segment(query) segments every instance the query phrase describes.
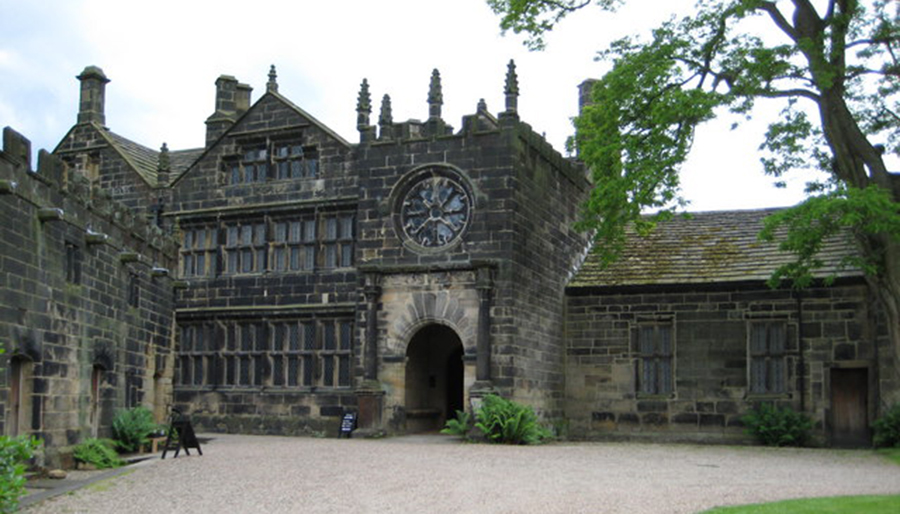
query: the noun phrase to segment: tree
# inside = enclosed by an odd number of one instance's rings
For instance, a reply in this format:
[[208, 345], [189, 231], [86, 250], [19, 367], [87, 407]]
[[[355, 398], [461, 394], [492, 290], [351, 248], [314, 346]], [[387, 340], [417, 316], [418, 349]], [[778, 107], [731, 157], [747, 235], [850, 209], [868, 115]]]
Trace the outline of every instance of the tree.
[[[868, 284], [885, 309], [896, 364], [900, 364], [900, 176], [887, 170], [885, 154], [900, 155], [900, 4], [886, 0], [700, 0], [691, 15], [661, 24], [645, 42], [633, 36], [615, 41], [598, 55], [612, 64], [611, 70], [593, 86], [593, 102], [575, 119], [574, 145], [593, 175], [594, 187], [584, 208], [581, 226], [595, 230], [602, 258], [609, 263], [623, 246], [626, 226], [634, 226], [642, 233], [652, 229], [656, 219], [670, 217], [686, 204], [679, 191], [679, 170], [690, 150], [696, 126], [726, 110], [749, 117], [760, 99], [784, 102], [781, 116], [770, 123], [761, 146], [763, 171], [776, 178], [799, 168], [821, 169], [827, 178], [807, 185], [808, 200], [767, 219], [761, 237], [772, 240], [780, 230], [779, 247], [796, 254], [796, 261], [778, 270], [769, 283], [789, 279], [796, 288], [810, 284], [812, 271], [822, 264], [816, 256], [825, 238], [850, 233], [861, 251], [845, 263], [865, 269]], [[527, 34], [526, 44], [534, 49], [544, 48], [543, 36], [565, 17], [592, 5], [614, 13], [623, 0], [486, 0], [501, 19], [501, 29]], [[641, 217], [645, 210], [659, 211], [654, 218]]]

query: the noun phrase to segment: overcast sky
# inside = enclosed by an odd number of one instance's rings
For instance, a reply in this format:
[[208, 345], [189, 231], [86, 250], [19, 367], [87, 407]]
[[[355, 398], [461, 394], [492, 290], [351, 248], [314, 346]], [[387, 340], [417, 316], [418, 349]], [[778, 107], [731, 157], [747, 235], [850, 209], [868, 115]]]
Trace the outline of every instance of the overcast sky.
[[[214, 80], [227, 73], [254, 87], [253, 101], [264, 93], [270, 64], [276, 65], [280, 92], [351, 142], [357, 142], [355, 107], [361, 79], [368, 78], [373, 99], [375, 123], [383, 94], [391, 95], [394, 120], [427, 119], [427, 92], [432, 69], [438, 68], [442, 77], [445, 120], [458, 129], [463, 115], [473, 113], [480, 98], [484, 98], [491, 113], [503, 110], [503, 85], [508, 59], [516, 60], [520, 88], [519, 111], [522, 118], [562, 153], [577, 109], [577, 86], [584, 78], [601, 76], [606, 65], [593, 61], [597, 51], [619, 36], [647, 30], [679, 9], [687, 13], [694, 0], [641, 0], [616, 15], [587, 10], [563, 22], [547, 39], [549, 48], [542, 52], [527, 52], [519, 36], [499, 34], [498, 19], [482, 0], [202, 1], [0, 0], [0, 126], [11, 126], [32, 140], [34, 148], [52, 149], [76, 120], [78, 97], [77, 75], [88, 65], [100, 66], [111, 80], [107, 86], [106, 125], [116, 133], [155, 149], [165, 141], [172, 150], [203, 146], [206, 119], [214, 110]], [[702, 128], [681, 180], [691, 210], [715, 210], [789, 205], [800, 201], [803, 179], [791, 180], [788, 190], [776, 190], [762, 173], [757, 148], [762, 138], [762, 123], [745, 123], [738, 131], [730, 131], [731, 118]]]

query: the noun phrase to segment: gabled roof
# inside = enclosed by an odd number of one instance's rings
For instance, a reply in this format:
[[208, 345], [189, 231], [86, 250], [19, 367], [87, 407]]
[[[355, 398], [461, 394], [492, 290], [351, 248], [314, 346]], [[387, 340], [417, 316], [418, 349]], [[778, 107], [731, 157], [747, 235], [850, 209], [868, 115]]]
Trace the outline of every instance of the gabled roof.
[[352, 144], [304, 110], [276, 91], [268, 91], [255, 103], [258, 103], [264, 99], [267, 95], [271, 95], [283, 102], [289, 107], [318, 128], [333, 138], [344, 146], [350, 148]]
[[[120, 135], [97, 123], [91, 122], [87, 124], [99, 134], [122, 158], [130, 168], [134, 171], [150, 186], [156, 186], [160, 152], [144, 146]], [[170, 171], [177, 176], [187, 169], [197, 159], [204, 148], [174, 151], [170, 151]], [[53, 152], [58, 152], [63, 143], [79, 125], [74, 125]], [[67, 152], [80, 151], [79, 149], [65, 151]]]
[[130, 140], [104, 128], [97, 127], [98, 130], [129, 164], [148, 184], [155, 185], [157, 182], [157, 171], [159, 152], [146, 147]]
[[217, 146], [219, 142], [230, 135], [240, 123], [248, 115], [269, 96], [271, 96], [281, 102], [321, 130], [326, 133], [348, 149], [354, 146], [320, 121], [276, 91], [267, 91], [243, 113], [211, 144], [204, 148], [180, 151], [185, 154], [179, 161], [184, 167], [176, 167], [176, 152], [170, 152], [170, 160], [173, 179], [171, 184], [178, 182], [187, 172], [192, 165], [209, 151]]
[[[676, 216], [671, 221], [660, 222], [650, 236], [641, 237], [630, 230], [623, 253], [617, 261], [603, 269], [598, 256], [592, 252], [569, 284], [570, 288], [636, 286], [687, 284], [707, 284], [729, 282], [766, 281], [779, 266], [794, 261], [794, 255], [777, 250], [778, 242], [761, 242], [757, 236], [762, 227], [762, 219], [780, 209], [707, 212], [694, 213], [690, 218]], [[848, 235], [829, 240], [824, 244], [820, 257], [825, 266], [815, 272], [816, 277], [837, 276], [861, 276], [863, 272], [853, 269], [841, 269], [840, 263], [843, 258], [856, 253], [855, 245]]]

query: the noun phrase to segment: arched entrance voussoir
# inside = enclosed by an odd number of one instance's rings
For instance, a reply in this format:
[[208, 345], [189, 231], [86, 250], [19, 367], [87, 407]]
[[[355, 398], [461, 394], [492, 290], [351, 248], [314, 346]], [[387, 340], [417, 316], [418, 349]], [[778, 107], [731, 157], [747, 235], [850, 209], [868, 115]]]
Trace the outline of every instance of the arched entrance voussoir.
[[429, 292], [414, 293], [405, 313], [398, 317], [392, 328], [394, 343], [400, 346], [393, 349], [396, 353], [405, 354], [411, 340], [421, 328], [433, 324], [443, 325], [453, 330], [457, 334], [467, 353], [474, 351], [475, 346], [476, 330], [475, 324], [469, 320], [464, 309], [458, 300], [445, 291]]

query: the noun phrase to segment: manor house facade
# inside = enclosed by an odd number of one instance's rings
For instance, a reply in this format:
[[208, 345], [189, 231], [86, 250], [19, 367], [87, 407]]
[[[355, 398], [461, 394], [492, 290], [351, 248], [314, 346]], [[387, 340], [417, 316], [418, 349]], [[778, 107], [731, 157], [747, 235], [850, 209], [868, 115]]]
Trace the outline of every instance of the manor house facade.
[[32, 171], [28, 140], [7, 129], [0, 161], [0, 208], [4, 214], [0, 332], [8, 363], [3, 407], [6, 433], [35, 432], [61, 448], [93, 433], [108, 432], [112, 411], [132, 405], [149, 405], [161, 417], [169, 403], [188, 413], [199, 430], [276, 434], [335, 433], [342, 413], [357, 411], [361, 433], [432, 431], [486, 394], [496, 393], [534, 406], [544, 420], [579, 438], [612, 437], [744, 441], [740, 417], [761, 400], [788, 405], [812, 415], [822, 441], [837, 444], [866, 444], [871, 423], [885, 399], [896, 395], [897, 383], [882, 317], [866, 292], [862, 274], [836, 266], [852, 247], [848, 240], [831, 242], [822, 276], [837, 273], [836, 285], [797, 292], [766, 287], [767, 276], [788, 257], [754, 237], [767, 210], [706, 213], [662, 224], [650, 238], [631, 238], [621, 261], [603, 270], [589, 253], [590, 238], [572, 228], [591, 187], [581, 162], [561, 155], [518, 116], [518, 81], [512, 61], [507, 69], [503, 110], [495, 114], [481, 100], [457, 131], [442, 118], [441, 75], [431, 74], [426, 120], [393, 121], [390, 97], [383, 95], [376, 121], [368, 83], [363, 80], [357, 101], [357, 139], [350, 143], [281, 93], [273, 66], [263, 94], [253, 101], [251, 87], [225, 74], [216, 80], [214, 111], [207, 119], [203, 148], [154, 150], [115, 133], [105, 123], [106, 74], [91, 65], [80, 74], [81, 99], [76, 124]]

